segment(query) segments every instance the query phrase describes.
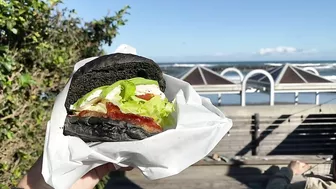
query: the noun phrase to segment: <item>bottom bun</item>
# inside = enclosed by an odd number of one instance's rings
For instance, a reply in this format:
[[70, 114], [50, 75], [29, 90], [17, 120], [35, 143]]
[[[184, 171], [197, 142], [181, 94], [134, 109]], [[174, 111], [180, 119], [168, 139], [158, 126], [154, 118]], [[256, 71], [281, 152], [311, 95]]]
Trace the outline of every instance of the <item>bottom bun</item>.
[[107, 118], [89, 117], [67, 116], [65, 122], [63, 130], [63, 134], [66, 136], [73, 136], [81, 138], [85, 142], [115, 142], [128, 141], [141, 140], [149, 137], [159, 133], [150, 133], [139, 126], [131, 124], [127, 122], [114, 120]]

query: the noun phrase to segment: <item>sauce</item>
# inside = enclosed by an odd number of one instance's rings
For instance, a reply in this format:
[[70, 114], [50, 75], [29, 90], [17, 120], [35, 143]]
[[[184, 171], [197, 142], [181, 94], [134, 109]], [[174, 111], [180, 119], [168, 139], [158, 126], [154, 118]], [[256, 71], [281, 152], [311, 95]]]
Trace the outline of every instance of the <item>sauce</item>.
[[137, 95], [135, 96], [144, 100], [148, 100], [147, 101], [154, 97], [154, 94], [150, 94], [149, 93], [141, 95]]

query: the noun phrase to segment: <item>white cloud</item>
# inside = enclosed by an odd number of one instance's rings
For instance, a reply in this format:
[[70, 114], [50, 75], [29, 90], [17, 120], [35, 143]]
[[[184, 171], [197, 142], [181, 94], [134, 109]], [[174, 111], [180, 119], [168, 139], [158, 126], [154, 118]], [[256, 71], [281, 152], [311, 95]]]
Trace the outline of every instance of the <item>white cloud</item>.
[[313, 54], [318, 52], [318, 50], [316, 49], [299, 49], [294, 47], [284, 46], [277, 46], [279, 47], [271, 48], [261, 48], [257, 54], [262, 55], [281, 55], [298, 54]]
[[279, 47], [271, 48], [262, 48], [259, 50], [259, 54], [262, 55], [279, 54], [291, 54], [301, 52], [303, 51], [300, 49], [298, 49], [294, 47], [278, 46]]

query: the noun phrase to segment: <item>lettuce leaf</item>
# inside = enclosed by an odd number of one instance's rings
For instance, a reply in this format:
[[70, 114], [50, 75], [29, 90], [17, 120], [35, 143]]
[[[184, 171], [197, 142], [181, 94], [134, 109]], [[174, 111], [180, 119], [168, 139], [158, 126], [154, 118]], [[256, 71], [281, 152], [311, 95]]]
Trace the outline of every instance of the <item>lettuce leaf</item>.
[[169, 102], [167, 98], [163, 99], [162, 100], [160, 96], [154, 96], [154, 97], [147, 101], [136, 97], [137, 96], [133, 96], [128, 100], [120, 103], [119, 107], [122, 112], [125, 113], [130, 113], [139, 115], [147, 117], [153, 118], [155, 122], [162, 126], [169, 125], [170, 125], [171, 117], [168, 121], [167, 119], [172, 112], [174, 111], [174, 107], [172, 103]]
[[[155, 96], [148, 101], [135, 96], [136, 89], [136, 85], [150, 85], [154, 84], [159, 86], [157, 81], [137, 77], [127, 80], [121, 80], [109, 86], [103, 86], [96, 89], [92, 91], [85, 95], [74, 104], [72, 108], [79, 110], [82, 105], [88, 106], [89, 105], [84, 103], [91, 103], [87, 99], [98, 90], [102, 90], [98, 98], [106, 100], [112, 102], [120, 108], [123, 113], [129, 113], [147, 117], [153, 118], [156, 123], [163, 127], [167, 125], [172, 125], [174, 122], [173, 118], [171, 114], [174, 110], [174, 105], [165, 98], [163, 99], [159, 96]], [[89, 110], [106, 111], [101, 106], [101, 104], [90, 104]], [[120, 93], [111, 93], [115, 88], [120, 86]], [[101, 107], [95, 107], [99, 105]]]

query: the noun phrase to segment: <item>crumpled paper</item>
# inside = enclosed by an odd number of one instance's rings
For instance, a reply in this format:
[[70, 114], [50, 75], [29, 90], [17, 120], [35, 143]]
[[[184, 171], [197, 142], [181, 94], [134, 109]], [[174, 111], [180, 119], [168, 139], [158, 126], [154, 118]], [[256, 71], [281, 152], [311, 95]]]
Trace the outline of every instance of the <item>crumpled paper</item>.
[[[76, 137], [66, 136], [62, 135], [62, 129], [66, 115], [66, 110], [64, 105], [68, 90], [71, 78], [63, 90], [57, 97], [52, 111], [51, 118], [47, 124], [45, 140], [42, 173], [45, 180], [49, 185], [57, 189], [68, 189], [80, 178], [92, 169], [108, 162], [115, 163], [117, 168], [121, 167], [130, 166], [140, 169], [144, 176], [151, 180], [163, 178], [177, 174], [203, 158], [212, 150], [230, 129], [232, 125], [231, 119], [225, 117], [223, 113], [213, 105], [209, 99], [199, 96], [197, 92], [193, 89], [191, 85], [181, 80], [165, 74], [164, 76], [167, 86], [165, 94], [170, 101], [176, 98], [176, 111], [174, 115], [177, 121], [176, 127], [165, 131], [156, 135], [140, 141], [124, 142], [85, 143], [80, 139]], [[129, 53], [136, 53], [135, 49], [127, 45], [122, 45], [114, 52]], [[74, 68], [74, 72], [83, 65], [97, 57], [92, 57], [81, 61], [76, 64]]]

